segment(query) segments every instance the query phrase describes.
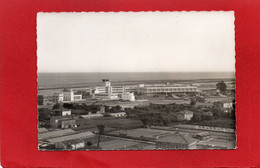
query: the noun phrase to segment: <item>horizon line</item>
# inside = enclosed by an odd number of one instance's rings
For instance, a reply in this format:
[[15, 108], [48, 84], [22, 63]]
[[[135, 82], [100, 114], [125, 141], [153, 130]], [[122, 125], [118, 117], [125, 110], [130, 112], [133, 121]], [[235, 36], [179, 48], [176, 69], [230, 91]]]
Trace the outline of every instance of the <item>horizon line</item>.
[[102, 72], [104, 71], [98, 72], [85, 71], [83, 72], [83, 71], [67, 72], [66, 71], [62, 72], [54, 72], [56, 71], [50, 72], [43, 71], [39, 72], [39, 70], [37, 73], [236, 73], [236, 71], [156, 71], [158, 72], [150, 71], [140, 71], [134, 72], [130, 71], [114, 72], [115, 71], [108, 72]]

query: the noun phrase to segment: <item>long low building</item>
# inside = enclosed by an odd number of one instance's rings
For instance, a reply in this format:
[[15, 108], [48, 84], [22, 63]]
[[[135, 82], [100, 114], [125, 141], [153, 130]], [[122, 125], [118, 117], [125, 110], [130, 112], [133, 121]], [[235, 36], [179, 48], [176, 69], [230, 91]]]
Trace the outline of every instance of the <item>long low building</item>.
[[91, 132], [83, 132], [81, 133], [75, 134], [63, 136], [54, 138], [47, 139], [47, 141], [49, 141], [50, 143], [54, 143], [53, 144], [62, 142], [76, 139], [81, 139], [90, 138], [95, 136], [96, 135]]
[[120, 100], [131, 101], [135, 101], [135, 98], [134, 93], [125, 92], [123, 93], [101, 93], [95, 94], [94, 93], [93, 98], [97, 99], [108, 100]]
[[144, 85], [143, 87], [139, 87], [139, 93], [145, 94], [149, 94], [164, 93], [191, 93], [198, 92], [197, 88], [196, 86], [184, 85]]
[[76, 133], [74, 130], [70, 129], [67, 129], [63, 130], [59, 130], [43, 132], [39, 132], [38, 137], [39, 140], [47, 139], [49, 138], [53, 138], [61, 136], [63, 136]]

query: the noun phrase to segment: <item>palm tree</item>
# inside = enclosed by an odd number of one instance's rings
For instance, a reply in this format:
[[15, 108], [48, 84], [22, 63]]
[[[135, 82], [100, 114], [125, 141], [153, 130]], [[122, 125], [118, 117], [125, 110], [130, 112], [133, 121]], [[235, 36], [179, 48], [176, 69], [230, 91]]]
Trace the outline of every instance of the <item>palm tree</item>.
[[101, 135], [102, 134], [104, 133], [105, 125], [101, 124], [99, 124], [97, 125], [98, 131], [98, 140], [97, 147], [99, 148], [100, 141]]

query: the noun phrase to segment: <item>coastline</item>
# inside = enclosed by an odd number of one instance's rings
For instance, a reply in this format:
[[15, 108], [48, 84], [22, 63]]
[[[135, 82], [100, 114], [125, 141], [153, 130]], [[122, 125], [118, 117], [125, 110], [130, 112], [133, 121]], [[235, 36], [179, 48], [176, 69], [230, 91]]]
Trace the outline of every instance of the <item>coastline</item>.
[[[168, 83], [166, 82], [175, 83], [180, 83], [184, 84], [191, 83], [203, 83], [208, 82], [212, 83], [221, 81], [228, 82], [235, 82], [235, 78], [213, 78], [211, 79], [198, 79], [180, 80], [143, 80], [125, 81], [111, 81], [113, 85], [135, 85], [143, 83], [141, 84], [164, 83]], [[96, 86], [102, 86], [102, 82], [101, 81], [99, 82], [81, 83], [61, 84], [45, 86], [40, 86], [38, 82], [38, 90], [50, 90], [54, 89], [73, 88], [84, 88]]]

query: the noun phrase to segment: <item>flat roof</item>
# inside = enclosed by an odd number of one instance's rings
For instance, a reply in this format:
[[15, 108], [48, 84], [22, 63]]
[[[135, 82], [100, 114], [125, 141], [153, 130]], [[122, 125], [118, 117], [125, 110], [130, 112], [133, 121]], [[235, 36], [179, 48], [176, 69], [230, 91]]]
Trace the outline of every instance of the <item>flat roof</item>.
[[127, 113], [124, 112], [118, 112], [116, 113], [110, 113], [108, 114], [112, 115], [125, 114]]
[[69, 115], [64, 115], [66, 116], [57, 116], [50, 118], [53, 119], [68, 119], [73, 118], [73, 117]]
[[66, 141], [70, 140], [83, 138], [87, 138], [95, 136], [96, 135], [91, 132], [85, 132], [81, 133], [75, 134], [64, 136], [63, 136], [55, 138], [48, 139], [46, 140], [52, 143], [54, 143]]
[[174, 132], [176, 133], [166, 135], [158, 138], [156, 141], [159, 142], [174, 143], [181, 144], [185, 144], [189, 145], [193, 143], [197, 142], [197, 140], [193, 138], [189, 135], [182, 135], [182, 134], [178, 132]]
[[220, 100], [218, 101], [214, 101], [214, 103], [233, 103], [232, 100]]
[[42, 133], [39, 132], [38, 137], [39, 140], [50, 138], [61, 136], [75, 133], [75, 131], [71, 129], [66, 129], [62, 130], [50, 131]]
[[188, 110], [184, 110], [184, 111], [177, 112], [177, 114], [193, 114], [193, 112]]
[[103, 115], [101, 114], [92, 114], [88, 115], [79, 115], [84, 118], [98, 117], [103, 117]]
[[102, 142], [101, 140], [100, 145], [100, 146], [102, 149], [103, 150], [113, 150], [126, 149], [134, 145], [137, 145], [141, 143], [139, 142], [129, 140], [115, 139], [113, 140]]
[[75, 121], [75, 119], [71, 118], [67, 118], [65, 119], [60, 119], [61, 122], [66, 121]]
[[85, 142], [81, 139], [74, 139], [72, 140], [65, 141], [61, 142], [64, 143], [66, 145], [75, 144], [82, 143], [83, 141], [83, 143]]
[[38, 133], [48, 132], [49, 131], [45, 128], [43, 127], [39, 127], [41, 128], [38, 128]]

